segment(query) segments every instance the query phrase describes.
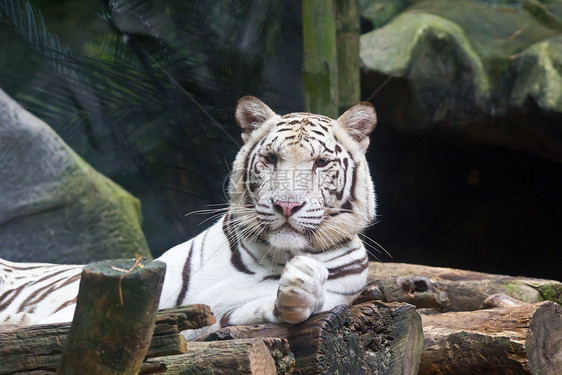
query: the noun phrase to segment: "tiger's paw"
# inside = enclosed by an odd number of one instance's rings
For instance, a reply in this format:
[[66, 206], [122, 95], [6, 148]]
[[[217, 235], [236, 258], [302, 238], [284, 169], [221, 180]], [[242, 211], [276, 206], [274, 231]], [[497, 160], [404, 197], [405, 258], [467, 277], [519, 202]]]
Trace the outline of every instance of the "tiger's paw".
[[274, 315], [282, 321], [295, 324], [304, 321], [313, 313], [320, 311], [324, 302], [325, 292], [324, 284], [328, 277], [328, 271], [324, 265], [314, 259], [304, 256], [296, 256], [287, 263], [280, 278], [277, 296], [275, 303]]

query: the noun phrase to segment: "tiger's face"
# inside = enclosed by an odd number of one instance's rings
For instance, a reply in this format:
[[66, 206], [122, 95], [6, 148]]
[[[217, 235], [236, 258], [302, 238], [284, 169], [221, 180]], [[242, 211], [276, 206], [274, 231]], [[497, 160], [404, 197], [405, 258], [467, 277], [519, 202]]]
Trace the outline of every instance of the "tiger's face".
[[231, 209], [245, 238], [266, 243], [270, 247], [288, 250], [293, 253], [300, 251], [320, 252], [351, 239], [374, 219], [375, 211], [375, 201], [374, 190], [365, 157], [365, 152], [369, 142], [368, 136], [376, 124], [376, 115], [373, 107], [368, 103], [361, 103], [353, 107], [336, 120], [323, 116], [306, 113], [295, 113], [282, 116], [277, 115], [261, 101], [253, 97], [244, 97], [239, 101], [236, 112], [237, 121], [244, 131], [242, 136], [245, 142], [235, 161], [230, 184]]

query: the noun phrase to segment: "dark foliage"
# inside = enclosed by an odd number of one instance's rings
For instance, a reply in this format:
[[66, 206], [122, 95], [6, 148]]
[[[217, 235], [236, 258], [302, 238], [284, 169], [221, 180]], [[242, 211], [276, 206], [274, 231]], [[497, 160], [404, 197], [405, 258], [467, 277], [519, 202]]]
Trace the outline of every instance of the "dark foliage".
[[274, 96], [267, 83], [266, 63], [277, 59], [281, 13], [288, 6], [283, 2], [253, 1], [214, 1], [100, 0], [100, 14], [108, 26], [106, 33], [91, 41], [89, 56], [73, 56], [69, 50], [62, 47], [58, 37], [48, 32], [40, 12], [24, 0], [0, 0], [1, 29], [11, 35], [2, 52], [26, 55], [25, 59], [10, 59], [10, 64], [4, 63], [0, 85], [27, 108], [51, 125], [75, 150], [97, 169], [122, 185], [141, 199], [146, 223], [144, 228], [155, 256], [176, 243], [202, 230], [194, 224], [202, 221], [201, 217], [192, 219], [184, 215], [205, 204], [224, 203], [228, 168], [241, 142], [232, 114], [238, 98], [249, 93], [263, 97]]

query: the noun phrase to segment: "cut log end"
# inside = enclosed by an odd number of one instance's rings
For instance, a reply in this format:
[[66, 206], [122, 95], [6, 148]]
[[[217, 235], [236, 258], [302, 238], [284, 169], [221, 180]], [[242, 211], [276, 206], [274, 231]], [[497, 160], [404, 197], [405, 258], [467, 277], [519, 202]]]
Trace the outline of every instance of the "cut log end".
[[420, 366], [420, 374], [472, 374], [477, 372], [490, 374], [523, 373], [554, 375], [562, 368], [562, 306], [549, 301], [513, 307], [463, 312], [455, 312], [422, 316], [425, 337], [423, 353]]
[[525, 350], [529, 358], [529, 368], [533, 374], [560, 374], [562, 371], [562, 307], [558, 304], [550, 302], [540, 303], [533, 315], [529, 327], [530, 332], [525, 343]]
[[82, 374], [86, 373], [107, 374], [118, 372], [125, 375], [137, 373], [149, 347], [155, 323], [160, 294], [164, 280], [165, 264], [161, 262], [143, 262], [139, 259], [133, 260], [121, 260], [97, 262], [86, 266], [82, 272], [76, 310], [67, 341], [60, 360], [57, 374]]

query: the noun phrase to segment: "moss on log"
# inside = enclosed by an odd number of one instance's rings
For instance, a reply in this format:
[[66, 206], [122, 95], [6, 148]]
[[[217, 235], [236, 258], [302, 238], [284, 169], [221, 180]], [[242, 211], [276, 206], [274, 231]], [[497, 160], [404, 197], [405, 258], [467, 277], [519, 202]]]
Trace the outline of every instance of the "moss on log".
[[439, 311], [463, 311], [478, 310], [486, 299], [494, 294], [503, 293], [518, 300], [529, 303], [534, 303], [546, 300], [562, 303], [562, 285], [559, 281], [522, 277], [517, 277], [484, 273], [448, 268], [399, 263], [390, 263], [370, 262], [368, 282], [377, 284], [382, 280], [388, 277], [405, 276], [422, 276], [430, 279], [436, 289], [446, 292], [450, 304]]

